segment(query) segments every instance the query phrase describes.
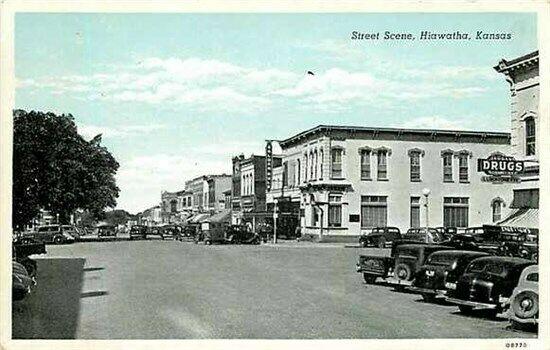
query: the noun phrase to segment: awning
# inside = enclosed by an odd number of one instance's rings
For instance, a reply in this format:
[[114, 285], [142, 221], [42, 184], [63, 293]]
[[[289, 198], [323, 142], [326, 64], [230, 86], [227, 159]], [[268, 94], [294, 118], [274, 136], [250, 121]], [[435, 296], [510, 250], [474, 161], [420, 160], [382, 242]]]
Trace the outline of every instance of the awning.
[[225, 222], [229, 223], [231, 220], [231, 211], [227, 209], [224, 210], [207, 218], [202, 220], [202, 222], [214, 222], [218, 223]]
[[522, 208], [520, 209], [514, 209], [509, 216], [505, 219], [498, 223], [499, 226], [524, 227], [538, 230], [539, 226], [539, 221], [538, 217], [539, 209], [532, 209]]
[[522, 189], [520, 190], [514, 190], [513, 193], [514, 195], [512, 203], [510, 204], [510, 208], [519, 208], [519, 209], [523, 208], [538, 209], [539, 207], [539, 189]]
[[200, 213], [191, 217], [186, 221], [189, 223], [197, 223], [202, 221], [210, 215], [211, 214], [205, 213]]

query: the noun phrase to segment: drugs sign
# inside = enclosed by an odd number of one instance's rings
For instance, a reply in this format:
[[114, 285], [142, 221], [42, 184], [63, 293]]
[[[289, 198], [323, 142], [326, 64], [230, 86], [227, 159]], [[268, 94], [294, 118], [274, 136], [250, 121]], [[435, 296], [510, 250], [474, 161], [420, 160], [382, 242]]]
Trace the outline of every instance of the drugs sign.
[[477, 167], [479, 172], [482, 172], [489, 176], [482, 176], [481, 180], [485, 182], [491, 182], [495, 183], [502, 182], [519, 182], [519, 179], [516, 175], [524, 171], [524, 162], [516, 160], [512, 157], [505, 156], [501, 154], [496, 154], [484, 159], [478, 159]]

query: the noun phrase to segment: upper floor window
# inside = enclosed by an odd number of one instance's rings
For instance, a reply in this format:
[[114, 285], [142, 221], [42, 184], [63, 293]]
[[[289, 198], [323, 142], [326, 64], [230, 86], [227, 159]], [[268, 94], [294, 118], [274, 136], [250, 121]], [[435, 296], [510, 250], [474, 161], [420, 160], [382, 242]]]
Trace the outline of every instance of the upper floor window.
[[370, 150], [361, 150], [360, 154], [361, 160], [360, 166], [361, 176], [361, 180], [369, 180], [371, 179], [370, 158]]
[[536, 151], [536, 127], [535, 122], [533, 117], [528, 117], [530, 118], [525, 119], [526, 141], [525, 139], [526, 145], [526, 156], [535, 155]]
[[314, 155], [311, 151], [310, 156], [310, 180], [314, 180], [315, 179], [314, 176], [315, 161], [314, 160]]
[[386, 150], [379, 150], [377, 153], [378, 157], [377, 166], [377, 179], [379, 180], [383, 180], [387, 179], [387, 156], [388, 154]]
[[492, 201], [492, 222], [495, 223], [501, 221], [502, 217], [502, 209], [504, 202], [500, 199], [498, 198]]
[[410, 181], [414, 182], [418, 182], [421, 181], [420, 172], [420, 152], [410, 152]]
[[342, 161], [343, 149], [339, 148], [333, 148], [331, 151], [331, 166], [332, 172], [331, 177], [334, 178], [342, 178]]
[[301, 170], [300, 161], [298, 158], [296, 161], [296, 168], [297, 184], [299, 185], [301, 182]]
[[323, 177], [323, 153], [324, 155], [323, 149], [320, 149], [319, 154], [319, 177], [322, 181]]
[[307, 182], [308, 180], [308, 159], [309, 161], [307, 153], [305, 154], [304, 155], [304, 181]]
[[177, 201], [174, 200], [170, 202], [170, 211], [173, 213], [177, 212]]
[[314, 152], [314, 171], [313, 178], [316, 179], [318, 178], [318, 153], [316, 149]]
[[285, 162], [283, 164], [282, 184], [283, 187], [287, 187], [288, 185], [288, 164], [289, 163]]
[[467, 154], [459, 154], [458, 158], [459, 160], [459, 182], [468, 182], [469, 180], [469, 155]]
[[452, 158], [452, 153], [448, 152], [450, 153], [443, 153], [442, 157], [443, 165], [443, 181], [446, 182], [452, 182], [453, 180]]

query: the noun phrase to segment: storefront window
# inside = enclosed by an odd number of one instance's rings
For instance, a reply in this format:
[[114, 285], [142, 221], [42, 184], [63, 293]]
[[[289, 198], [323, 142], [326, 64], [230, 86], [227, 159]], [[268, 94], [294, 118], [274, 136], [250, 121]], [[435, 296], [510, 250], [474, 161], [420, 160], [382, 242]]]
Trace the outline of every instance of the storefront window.
[[534, 118], [530, 117], [525, 120], [526, 138], [526, 156], [535, 155], [536, 151], [536, 127], [535, 123]]
[[328, 221], [329, 227], [342, 227], [342, 197], [339, 195], [329, 195], [329, 212]]
[[378, 227], [382, 227], [387, 225], [387, 196], [361, 196], [361, 226], [364, 228]]
[[443, 209], [444, 213], [444, 227], [468, 227], [469, 198], [465, 197], [444, 197], [444, 204]]

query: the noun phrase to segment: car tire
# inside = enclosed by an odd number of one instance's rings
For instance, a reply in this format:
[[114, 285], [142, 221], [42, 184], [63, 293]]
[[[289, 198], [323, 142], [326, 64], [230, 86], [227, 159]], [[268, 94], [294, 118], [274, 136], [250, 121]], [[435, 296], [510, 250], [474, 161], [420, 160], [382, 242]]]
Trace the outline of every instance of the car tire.
[[527, 319], [534, 318], [538, 315], [539, 311], [539, 306], [538, 295], [531, 291], [523, 291], [516, 295], [512, 301], [510, 306], [512, 310], [517, 317], [521, 319]]
[[17, 290], [13, 291], [12, 289], [12, 300], [17, 301], [19, 301], [25, 298], [26, 295], [28, 294], [27, 291], [21, 290]]
[[380, 237], [378, 241], [378, 248], [385, 248], [385, 243], [386, 241], [384, 237]]
[[53, 240], [55, 244], [62, 244], [63, 242], [64, 241], [62, 236], [55, 236]]
[[469, 315], [473, 313], [473, 307], [468, 305], [458, 305], [460, 312], [464, 314]]
[[408, 264], [400, 263], [395, 267], [394, 276], [400, 280], [407, 281], [411, 279], [413, 277], [411, 268]]
[[375, 275], [364, 273], [363, 274], [364, 279], [367, 284], [374, 284], [377, 278], [377, 276]]

